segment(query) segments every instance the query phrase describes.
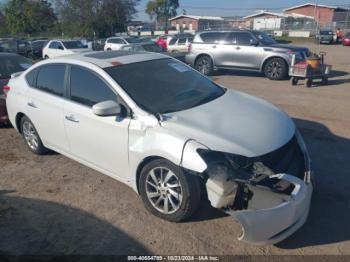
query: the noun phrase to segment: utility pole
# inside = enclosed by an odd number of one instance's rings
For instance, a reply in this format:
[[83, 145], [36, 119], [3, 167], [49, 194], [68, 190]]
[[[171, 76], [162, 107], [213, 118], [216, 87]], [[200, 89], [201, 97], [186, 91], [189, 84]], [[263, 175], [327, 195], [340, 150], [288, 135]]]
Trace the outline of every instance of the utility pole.
[[168, 8], [169, 8], [168, 4], [168, 0], [164, 0], [164, 5], [165, 5], [164, 9], [165, 23], [165, 34], [168, 34], [168, 15], [169, 11]]

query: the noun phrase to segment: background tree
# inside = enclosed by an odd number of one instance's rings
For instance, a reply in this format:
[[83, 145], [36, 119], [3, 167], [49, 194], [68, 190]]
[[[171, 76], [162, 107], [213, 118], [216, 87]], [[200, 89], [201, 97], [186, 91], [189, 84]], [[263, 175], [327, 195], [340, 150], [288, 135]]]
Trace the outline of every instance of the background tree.
[[147, 4], [146, 9], [146, 13], [149, 15], [151, 19], [155, 18], [158, 24], [163, 25], [164, 25], [166, 31], [168, 28], [168, 19], [172, 17], [177, 15], [177, 10], [179, 7], [179, 0], [150, 0]]
[[15, 35], [28, 34], [32, 34], [40, 32], [45, 32], [53, 28], [57, 20], [52, 7], [50, 3], [46, 0], [39, 0], [35, 1], [31, 0], [11, 0], [5, 5], [4, 12], [4, 16], [7, 29], [11, 34]]
[[140, 0], [55, 0], [56, 8], [59, 14], [60, 25], [62, 30], [66, 35], [75, 36], [93, 36], [94, 32], [100, 37], [110, 36], [115, 34], [117, 32], [124, 31], [127, 21], [131, 20], [136, 12], [136, 6]]

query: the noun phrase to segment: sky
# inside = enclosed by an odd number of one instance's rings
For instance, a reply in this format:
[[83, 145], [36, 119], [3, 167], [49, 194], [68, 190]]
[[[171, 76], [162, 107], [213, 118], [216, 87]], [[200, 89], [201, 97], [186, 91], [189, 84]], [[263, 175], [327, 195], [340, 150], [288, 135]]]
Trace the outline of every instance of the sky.
[[[179, 0], [180, 6], [178, 13], [181, 14], [184, 8], [188, 14], [196, 15], [219, 16], [243, 16], [254, 13], [255, 11], [262, 10], [268, 10], [278, 12], [285, 8], [310, 2], [328, 5], [339, 6], [350, 6], [350, 0]], [[134, 20], [150, 21], [149, 16], [145, 12], [146, 3], [150, 0], [141, 0], [140, 4], [137, 7], [138, 12]], [[0, 5], [4, 4], [7, 0], [0, 0]]]
[[[308, 2], [315, 3], [316, 1], [320, 4], [330, 5], [337, 6], [350, 6], [350, 0], [281, 0], [179, 0], [180, 6], [178, 13], [181, 14], [185, 8], [187, 14], [196, 15], [223, 16], [244, 16], [253, 13], [258, 10], [265, 10], [267, 9], [273, 11], [278, 12], [285, 8], [306, 3]], [[136, 19], [138, 20], [149, 21], [149, 17], [144, 11], [148, 0], [141, 0], [141, 2], [137, 8], [139, 12], [138, 13]]]

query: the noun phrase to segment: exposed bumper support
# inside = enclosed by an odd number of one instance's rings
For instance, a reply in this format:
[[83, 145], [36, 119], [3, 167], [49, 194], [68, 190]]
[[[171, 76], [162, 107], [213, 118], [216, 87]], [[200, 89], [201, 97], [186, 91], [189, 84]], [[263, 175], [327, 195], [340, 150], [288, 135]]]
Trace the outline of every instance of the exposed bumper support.
[[243, 232], [239, 239], [245, 242], [257, 245], [274, 244], [283, 240], [295, 232], [305, 223], [308, 216], [313, 188], [311, 183], [307, 184], [298, 178], [287, 174], [280, 174], [277, 175], [280, 179], [285, 180], [295, 185], [295, 187], [287, 201], [275, 207], [266, 209], [254, 210], [250, 209], [237, 211], [231, 210], [225, 211], [240, 222], [242, 226]]

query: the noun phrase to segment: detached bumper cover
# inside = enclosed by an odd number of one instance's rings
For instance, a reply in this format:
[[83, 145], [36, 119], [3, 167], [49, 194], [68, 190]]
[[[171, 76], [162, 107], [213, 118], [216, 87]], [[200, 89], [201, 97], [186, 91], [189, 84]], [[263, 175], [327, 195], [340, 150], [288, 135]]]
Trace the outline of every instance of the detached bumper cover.
[[287, 201], [273, 208], [254, 210], [226, 211], [241, 223], [243, 232], [239, 239], [245, 242], [258, 245], [273, 244], [281, 241], [291, 235], [301, 227], [306, 221], [308, 216], [313, 188], [311, 183], [306, 183], [297, 177], [286, 174], [275, 175], [281, 179], [285, 180], [295, 185], [294, 189]]

